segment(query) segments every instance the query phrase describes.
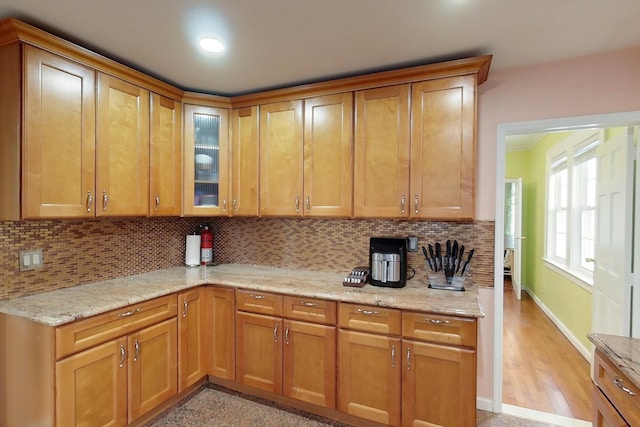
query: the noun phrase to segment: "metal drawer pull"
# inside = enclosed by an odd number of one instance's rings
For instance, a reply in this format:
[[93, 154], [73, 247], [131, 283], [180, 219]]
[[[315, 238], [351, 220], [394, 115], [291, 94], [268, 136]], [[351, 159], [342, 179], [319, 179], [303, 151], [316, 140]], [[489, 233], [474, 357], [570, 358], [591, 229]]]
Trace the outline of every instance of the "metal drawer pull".
[[237, 199], [233, 199], [233, 211], [237, 211]]
[[277, 343], [278, 341], [277, 337], [278, 329], [278, 324], [275, 324], [273, 334], [274, 338], [274, 342]]
[[120, 313], [119, 316], [121, 318], [130, 316], [136, 313], [141, 311], [141, 308], [139, 307], [137, 308], [124, 313]]
[[133, 361], [136, 363], [140, 354], [140, 345], [138, 340], [137, 339], [134, 341], [134, 345], [135, 351]]
[[410, 370], [410, 356], [411, 350], [409, 346], [407, 349], [406, 361], [407, 363], [407, 370]]
[[405, 197], [404, 193], [401, 197], [401, 213], [404, 214], [405, 212]]
[[121, 358], [119, 366], [121, 368], [123, 368], [126, 360], [126, 350], [123, 344], [120, 347]]
[[392, 345], [391, 350], [391, 354], [392, 368], [395, 368], [395, 353], [396, 355], [395, 345]]
[[443, 324], [449, 324], [450, 322], [449, 320], [445, 320], [437, 319], [426, 318], [425, 321], [438, 325]]
[[158, 194], [155, 194], [155, 211], [159, 211], [158, 210], [160, 206], [160, 198]]
[[91, 212], [93, 203], [93, 197], [91, 192], [89, 191], [88, 191], [86, 204], [87, 206], [87, 212]]
[[307, 307], [317, 307], [318, 305], [318, 304], [313, 302], [309, 302], [301, 301], [301, 304]]
[[626, 393], [632, 396], [634, 396], [637, 394], [628, 388], [623, 385], [623, 380], [617, 377], [615, 377], [614, 376], [613, 381], [615, 385]]
[[296, 213], [299, 213], [299, 205], [300, 199], [299, 201], [299, 196], [297, 195], [295, 199], [295, 205]]
[[186, 318], [188, 310], [188, 302], [186, 297], [184, 297], [183, 300], [183, 313], [182, 317], [185, 318]]
[[419, 207], [419, 198], [417, 194], [416, 193], [414, 200], [415, 214], [418, 214], [419, 212], [418, 205]]
[[223, 211], [226, 212], [227, 208], [227, 202], [226, 198], [227, 197], [223, 198]]
[[357, 312], [367, 315], [376, 315], [380, 313], [377, 311], [371, 311], [359, 308], [358, 307]]
[[310, 212], [310, 196], [307, 195], [305, 201], [306, 208], [307, 212]]
[[287, 324], [285, 331], [285, 341], [288, 346], [289, 343], [289, 327]]
[[254, 294], [250, 294], [250, 298], [251, 297], [255, 299], [262, 299], [266, 297], [264, 295]]
[[103, 191], [103, 207], [102, 205], [103, 211], [106, 211], [109, 199], [106, 191]]

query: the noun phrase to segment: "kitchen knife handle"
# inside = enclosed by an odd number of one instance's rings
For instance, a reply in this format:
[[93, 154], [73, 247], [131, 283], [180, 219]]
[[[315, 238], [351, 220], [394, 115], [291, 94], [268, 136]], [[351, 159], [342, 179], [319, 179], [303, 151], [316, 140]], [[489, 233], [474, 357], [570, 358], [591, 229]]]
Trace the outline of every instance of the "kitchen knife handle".
[[87, 212], [91, 212], [93, 203], [93, 196], [91, 192], [92, 191], [88, 191], [86, 204], [87, 208]]
[[273, 332], [274, 342], [277, 343], [278, 341], [278, 324], [276, 324], [275, 323]]
[[134, 346], [135, 350], [133, 361], [136, 362], [137, 362], [140, 354], [140, 344], [137, 338], [134, 342]]
[[405, 212], [405, 197], [404, 193], [401, 197], [401, 213], [404, 214]]
[[391, 356], [392, 368], [395, 368], [395, 364], [396, 364], [395, 358], [396, 352], [395, 345], [392, 345], [391, 350]]
[[414, 202], [415, 214], [418, 214], [419, 212], [418, 205], [419, 207], [419, 198], [417, 194], [416, 194], [414, 198]]
[[299, 201], [299, 196], [297, 195], [295, 199], [295, 203], [296, 213], [299, 213], [299, 205], [300, 199]]
[[123, 344], [120, 347], [120, 351], [121, 357], [119, 367], [122, 368], [124, 367], [124, 364], [126, 360], [126, 350]]

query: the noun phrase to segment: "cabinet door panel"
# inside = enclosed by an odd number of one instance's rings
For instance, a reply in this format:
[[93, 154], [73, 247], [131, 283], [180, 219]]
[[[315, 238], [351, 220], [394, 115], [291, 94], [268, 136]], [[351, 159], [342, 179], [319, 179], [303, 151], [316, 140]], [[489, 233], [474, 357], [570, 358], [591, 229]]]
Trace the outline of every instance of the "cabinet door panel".
[[239, 109], [233, 110], [232, 115], [232, 133], [233, 137], [231, 147], [231, 203], [234, 216], [258, 216], [259, 188], [259, 119], [258, 106]]
[[353, 152], [352, 133], [353, 111], [353, 93], [340, 94], [311, 98], [304, 101], [305, 106], [304, 161], [304, 216], [347, 217], [352, 215], [353, 183]]
[[129, 411], [129, 420], [133, 421], [156, 407], [178, 393], [177, 378], [177, 322], [175, 317], [159, 324], [149, 327], [129, 336], [128, 341], [129, 387], [128, 391]]
[[411, 216], [415, 218], [446, 219], [471, 219], [475, 216], [474, 195], [475, 167], [475, 122], [476, 112], [475, 89], [475, 76], [462, 76], [426, 81], [412, 85], [411, 181]]
[[356, 92], [356, 106], [354, 202], [354, 216], [359, 217], [392, 218], [407, 218], [409, 214], [409, 160], [410, 144], [409, 133], [410, 129], [409, 118], [409, 84]]
[[126, 339], [122, 338], [95, 347], [69, 357], [56, 363], [56, 376], [57, 380], [56, 395], [57, 426], [86, 426], [90, 425], [109, 426], [127, 426], [127, 362], [122, 352], [126, 352]]
[[25, 46], [25, 103], [26, 115], [24, 126], [23, 187], [23, 218], [88, 217], [94, 217], [94, 205], [89, 205], [88, 201], [95, 198], [95, 74], [93, 70], [33, 47]]
[[178, 338], [179, 356], [179, 365], [178, 369], [179, 379], [179, 391], [181, 392], [207, 375], [205, 351], [206, 345], [206, 302], [204, 296], [204, 288], [198, 288], [178, 294], [178, 316], [179, 334]]
[[182, 177], [181, 173], [182, 151], [181, 139], [182, 123], [182, 108], [181, 103], [165, 97], [151, 93], [150, 160], [150, 216], [177, 216], [181, 215], [182, 191]]
[[148, 216], [149, 209], [149, 92], [134, 85], [110, 76], [98, 73], [98, 77], [97, 166], [97, 180], [98, 202], [96, 212], [97, 216]]
[[208, 336], [210, 341], [209, 348], [209, 360], [210, 366], [209, 373], [215, 377], [233, 380], [235, 379], [235, 343], [236, 339], [235, 330], [235, 291], [231, 288], [224, 288], [214, 287], [207, 289], [210, 291], [208, 312], [210, 317], [208, 324], [209, 332]]
[[238, 312], [237, 316], [236, 367], [236, 380], [243, 384], [278, 394], [282, 393], [282, 320], [275, 317]]
[[340, 330], [338, 346], [338, 366], [340, 366], [338, 380], [338, 410], [356, 416], [384, 424], [395, 426], [400, 426], [401, 382], [400, 340], [384, 336], [350, 331]]
[[284, 321], [284, 362], [283, 395], [329, 408], [335, 408], [336, 368], [336, 328], [304, 322]]
[[302, 101], [292, 101], [264, 105], [260, 106], [260, 214], [267, 216], [301, 216], [303, 212], [303, 138]]
[[402, 402], [403, 426], [430, 425], [476, 426], [476, 354], [474, 350], [403, 340], [402, 347]]

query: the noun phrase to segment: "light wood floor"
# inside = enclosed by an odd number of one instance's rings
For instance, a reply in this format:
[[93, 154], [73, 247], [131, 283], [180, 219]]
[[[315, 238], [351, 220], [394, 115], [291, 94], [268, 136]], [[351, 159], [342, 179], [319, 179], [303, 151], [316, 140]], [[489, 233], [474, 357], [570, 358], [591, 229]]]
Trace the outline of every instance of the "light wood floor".
[[540, 309], [526, 292], [522, 292], [522, 300], [518, 301], [506, 282], [504, 297], [503, 362], [503, 403], [582, 420], [591, 421], [591, 384], [589, 363], [583, 357]]

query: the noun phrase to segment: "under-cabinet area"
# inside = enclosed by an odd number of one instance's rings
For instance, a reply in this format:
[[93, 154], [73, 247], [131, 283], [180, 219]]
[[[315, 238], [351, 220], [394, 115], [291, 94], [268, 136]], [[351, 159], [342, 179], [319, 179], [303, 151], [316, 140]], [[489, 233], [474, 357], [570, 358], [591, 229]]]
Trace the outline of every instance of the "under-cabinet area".
[[475, 291], [456, 293], [428, 289], [424, 283], [415, 282], [402, 289], [343, 288], [338, 274], [314, 272], [314, 279], [300, 280], [302, 271], [243, 265], [223, 265], [212, 268], [174, 268], [21, 298], [0, 305], [0, 425], [9, 426], [142, 425], [208, 381], [223, 386], [355, 425], [475, 425], [476, 343], [477, 318], [483, 316]]

